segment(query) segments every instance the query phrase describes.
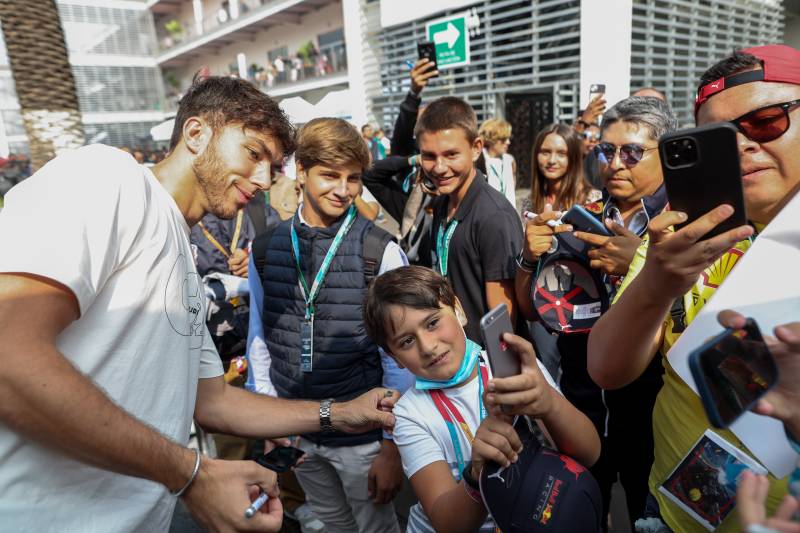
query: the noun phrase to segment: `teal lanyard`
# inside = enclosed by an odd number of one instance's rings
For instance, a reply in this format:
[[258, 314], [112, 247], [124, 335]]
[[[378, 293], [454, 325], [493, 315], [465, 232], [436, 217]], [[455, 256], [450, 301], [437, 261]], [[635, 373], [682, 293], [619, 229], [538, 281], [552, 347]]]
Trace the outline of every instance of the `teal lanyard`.
[[292, 248], [299, 279], [299, 286], [306, 305], [305, 320], [311, 320], [315, 312], [314, 303], [324, 282], [325, 277], [335, 255], [342, 241], [355, 221], [357, 213], [355, 205], [351, 205], [347, 213], [346, 217], [338, 231], [315, 277], [310, 290], [309, 289], [302, 268], [300, 257], [299, 243], [293, 220], [291, 226], [291, 232]]
[[454, 219], [445, 226], [444, 222], [441, 223], [437, 233], [436, 246], [438, 270], [442, 276], [446, 276], [448, 271], [448, 265], [449, 245], [455, 230], [458, 224], [458, 220]]
[[[500, 185], [500, 192], [504, 195], [505, 195], [505, 191], [506, 189], [505, 184], [501, 176], [493, 165], [489, 164], [488, 166], [492, 172], [497, 178]], [[502, 161], [501, 159], [501, 163], [502, 165]]]

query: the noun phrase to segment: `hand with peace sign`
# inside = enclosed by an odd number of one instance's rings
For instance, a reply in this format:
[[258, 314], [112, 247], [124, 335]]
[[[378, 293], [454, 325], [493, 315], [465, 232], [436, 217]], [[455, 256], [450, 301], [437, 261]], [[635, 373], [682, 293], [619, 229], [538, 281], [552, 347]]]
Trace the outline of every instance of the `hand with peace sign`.
[[616, 235], [612, 237], [579, 231], [574, 232], [575, 237], [594, 247], [588, 253], [591, 267], [609, 274], [622, 276], [626, 274], [638, 247], [642, 240], [639, 236], [609, 219], [605, 219], [605, 225]]
[[666, 211], [652, 219], [648, 227], [649, 242], [646, 260], [640, 276], [647, 281], [647, 285], [658, 290], [664, 298], [674, 299], [683, 296], [697, 280], [701, 273], [722, 255], [740, 241], [754, 235], [753, 227], [746, 225], [738, 227], [703, 241], [703, 236], [733, 214], [734, 208], [724, 203], [676, 232], [671, 227], [687, 220], [687, 214], [677, 211]]

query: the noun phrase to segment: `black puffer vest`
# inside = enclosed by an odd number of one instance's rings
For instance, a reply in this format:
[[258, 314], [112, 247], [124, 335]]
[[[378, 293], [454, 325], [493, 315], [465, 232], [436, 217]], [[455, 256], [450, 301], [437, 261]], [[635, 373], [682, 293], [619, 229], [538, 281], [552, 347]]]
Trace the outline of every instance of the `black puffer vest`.
[[[313, 351], [313, 372], [302, 372], [300, 365], [300, 326], [305, 314], [305, 303], [298, 285], [298, 274], [292, 251], [290, 225], [294, 224], [298, 237], [301, 261], [309, 289], [345, 217], [329, 228], [313, 228], [300, 223], [297, 217], [281, 222], [275, 229], [268, 244], [262, 280], [264, 290], [263, 323], [266, 343], [271, 357], [270, 378], [280, 397], [315, 400], [333, 398], [339, 401], [349, 400], [382, 383], [382, 368], [378, 348], [366, 334], [362, 319], [362, 303], [366, 288], [363, 260], [363, 240], [372, 223], [359, 215], [343, 240], [331, 264], [315, 304]], [[303, 435], [315, 443], [334, 446], [356, 445], [380, 440], [380, 430], [356, 435], [347, 435], [339, 433]]]

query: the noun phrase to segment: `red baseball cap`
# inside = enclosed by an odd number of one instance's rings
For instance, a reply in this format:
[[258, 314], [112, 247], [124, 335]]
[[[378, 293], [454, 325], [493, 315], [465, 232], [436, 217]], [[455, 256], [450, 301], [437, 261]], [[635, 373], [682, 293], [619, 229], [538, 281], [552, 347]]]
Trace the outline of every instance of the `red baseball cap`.
[[800, 51], [787, 45], [766, 45], [744, 49], [739, 51], [757, 57], [761, 62], [762, 68], [758, 70], [745, 71], [720, 78], [701, 87], [698, 91], [694, 108], [695, 117], [700, 106], [712, 96], [726, 89], [739, 85], [756, 81], [781, 82], [800, 85]]

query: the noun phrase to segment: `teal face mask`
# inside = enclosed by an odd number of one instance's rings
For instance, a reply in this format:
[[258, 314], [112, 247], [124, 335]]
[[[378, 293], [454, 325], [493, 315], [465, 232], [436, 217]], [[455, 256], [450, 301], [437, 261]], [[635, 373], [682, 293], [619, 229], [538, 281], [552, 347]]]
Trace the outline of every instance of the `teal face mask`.
[[465, 353], [458, 371], [449, 380], [430, 380], [418, 377], [415, 379], [415, 388], [419, 390], [425, 390], [447, 388], [455, 386], [465, 382], [473, 371], [478, 362], [481, 350], [480, 346], [467, 338], [465, 334], [466, 345], [465, 348]]

